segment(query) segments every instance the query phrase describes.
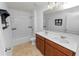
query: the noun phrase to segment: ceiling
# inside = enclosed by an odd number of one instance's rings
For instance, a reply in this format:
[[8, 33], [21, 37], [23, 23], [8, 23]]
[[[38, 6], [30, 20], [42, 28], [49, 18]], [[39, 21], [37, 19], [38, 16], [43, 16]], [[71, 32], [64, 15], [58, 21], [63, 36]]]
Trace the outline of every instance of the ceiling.
[[43, 7], [49, 4], [46, 2], [6, 2], [6, 3], [8, 7], [9, 8], [21, 10], [23, 10], [28, 11], [26, 10], [30, 11], [34, 10], [36, 8]]
[[[6, 2], [6, 3], [9, 9], [10, 8], [19, 10], [28, 11], [32, 11], [36, 8], [43, 8], [47, 6], [48, 6], [48, 2]], [[56, 8], [57, 9], [46, 9], [48, 10], [44, 13], [48, 13], [46, 14], [54, 12], [57, 10], [60, 10]], [[66, 6], [69, 6], [69, 4], [67, 5], [66, 3]], [[71, 11], [75, 10], [73, 9], [71, 10], [69, 11]], [[75, 9], [77, 10], [76, 7]], [[72, 4], [71, 3], [71, 5], [72, 5]], [[64, 9], [63, 8], [63, 10], [64, 10]]]

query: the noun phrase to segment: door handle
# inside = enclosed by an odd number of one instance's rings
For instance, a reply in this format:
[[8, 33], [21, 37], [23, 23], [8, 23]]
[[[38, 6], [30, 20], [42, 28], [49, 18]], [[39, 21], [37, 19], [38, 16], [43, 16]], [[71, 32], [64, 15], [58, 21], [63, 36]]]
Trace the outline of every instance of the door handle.
[[16, 30], [16, 28], [12, 28], [12, 31]]
[[28, 28], [32, 28], [32, 26], [28, 26]]
[[27, 27], [33, 31], [33, 27], [31, 26], [29, 26]]

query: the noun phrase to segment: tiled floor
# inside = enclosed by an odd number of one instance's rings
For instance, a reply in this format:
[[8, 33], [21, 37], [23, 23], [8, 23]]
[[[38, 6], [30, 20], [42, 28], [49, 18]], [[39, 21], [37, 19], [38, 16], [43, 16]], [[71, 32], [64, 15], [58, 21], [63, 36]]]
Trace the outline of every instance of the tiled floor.
[[26, 43], [15, 46], [12, 51], [13, 52], [13, 56], [42, 56], [42, 55], [39, 50], [35, 47], [36, 46], [31, 44], [33, 43], [30, 42], [28, 43]]

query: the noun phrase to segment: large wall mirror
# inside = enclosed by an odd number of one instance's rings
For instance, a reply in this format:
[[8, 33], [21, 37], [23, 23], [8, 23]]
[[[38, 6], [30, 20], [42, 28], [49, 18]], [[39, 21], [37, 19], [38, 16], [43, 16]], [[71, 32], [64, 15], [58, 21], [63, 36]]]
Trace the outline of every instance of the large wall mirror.
[[[79, 36], [79, 11], [77, 9], [74, 10], [75, 6], [74, 8], [73, 8], [66, 10], [54, 12], [49, 11], [51, 10], [48, 11], [48, 10], [44, 12], [44, 17], [43, 24], [44, 30], [54, 31], [65, 32], [69, 33], [78, 34]], [[79, 8], [79, 7], [76, 7], [77, 8]], [[77, 12], [75, 11], [77, 10]], [[72, 10], [73, 10], [73, 11], [72, 12]]]

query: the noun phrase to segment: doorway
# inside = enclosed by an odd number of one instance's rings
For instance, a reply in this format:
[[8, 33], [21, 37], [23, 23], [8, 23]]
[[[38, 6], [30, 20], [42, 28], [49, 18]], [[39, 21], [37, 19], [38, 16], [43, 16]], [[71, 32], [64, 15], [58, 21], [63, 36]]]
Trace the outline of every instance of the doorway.
[[29, 12], [17, 10], [12, 9], [10, 13], [11, 13], [12, 23], [12, 27], [13, 39], [14, 45], [20, 44], [26, 42], [30, 41], [30, 39], [33, 35], [33, 17], [31, 16], [33, 16], [32, 12]]

